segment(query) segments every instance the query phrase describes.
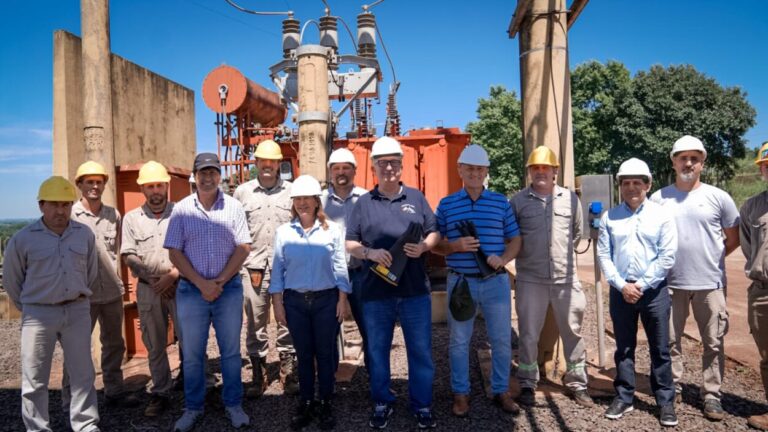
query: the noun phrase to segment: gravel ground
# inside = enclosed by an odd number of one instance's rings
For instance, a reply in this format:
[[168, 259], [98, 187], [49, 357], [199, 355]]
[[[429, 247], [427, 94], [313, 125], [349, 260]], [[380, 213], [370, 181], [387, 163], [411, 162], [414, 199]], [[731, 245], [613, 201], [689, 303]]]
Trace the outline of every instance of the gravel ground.
[[[611, 401], [611, 397], [596, 398], [597, 405], [589, 410], [581, 408], [567, 398], [560, 397], [540, 398], [536, 407], [525, 411], [517, 418], [502, 413], [485, 398], [478, 360], [473, 354], [470, 365], [472, 386], [470, 418], [458, 419], [450, 415], [451, 395], [448, 358], [448, 329], [444, 323], [433, 326], [433, 356], [436, 368], [434, 391], [434, 408], [439, 430], [454, 431], [567, 431], [660, 430], [652, 396], [638, 394], [635, 405], [636, 410], [619, 421], [610, 421], [601, 416]], [[712, 423], [702, 417], [697, 384], [701, 381], [700, 364], [701, 346], [695, 341], [686, 339], [684, 351], [689, 370], [684, 391], [684, 403], [677, 407], [680, 425], [670, 430], [731, 431], [748, 429], [745, 416], [767, 409], [757, 372], [732, 362], [728, 362], [722, 403], [728, 415], [724, 422]], [[19, 349], [19, 320], [0, 322], [0, 411], [6, 420], [0, 424], [0, 431], [19, 431], [24, 429], [20, 416], [18, 381], [20, 374]], [[297, 399], [282, 396], [277, 378], [278, 362], [276, 353], [272, 352], [269, 358], [272, 383], [264, 397], [256, 401], [244, 401], [244, 409], [251, 416], [252, 427], [245, 430], [286, 431]], [[351, 382], [338, 384], [335, 405], [338, 418], [337, 431], [367, 431], [367, 420], [370, 410], [365, 369], [360, 367]], [[106, 409], [103, 404], [103, 395], [99, 392], [102, 431], [169, 431], [181, 411], [181, 392], [174, 393], [175, 405], [159, 418], [148, 420], [141, 415], [142, 409]], [[393, 378], [392, 387], [399, 397], [388, 430], [417, 430], [415, 420], [409, 415], [407, 405], [407, 366], [402, 334], [397, 330], [391, 356]], [[223, 413], [218, 390], [209, 391], [206, 414], [196, 431], [225, 431], [231, 429]], [[596, 323], [592, 290], [585, 284], [589, 299], [584, 331], [590, 357], [596, 357]], [[51, 424], [54, 430], [68, 430], [61, 410], [59, 391], [50, 391]], [[637, 352], [639, 379], [646, 380], [649, 367], [647, 347], [640, 345]], [[209, 347], [210, 366], [220, 380], [216, 343], [211, 340]], [[483, 322], [479, 320], [473, 344], [475, 349], [485, 347]], [[606, 338], [608, 345], [608, 363], [612, 365], [612, 338]], [[244, 367], [243, 379], [248, 382], [251, 377], [250, 367]], [[57, 348], [56, 365], [60, 368], [60, 353]], [[318, 430], [312, 425], [307, 431]]]

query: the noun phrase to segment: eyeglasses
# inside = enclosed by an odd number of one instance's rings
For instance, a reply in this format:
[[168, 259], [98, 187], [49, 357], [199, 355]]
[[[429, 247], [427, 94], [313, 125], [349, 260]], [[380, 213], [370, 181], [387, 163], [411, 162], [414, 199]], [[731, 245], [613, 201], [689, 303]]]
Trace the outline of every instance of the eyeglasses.
[[388, 166], [391, 166], [393, 170], [394, 169], [398, 169], [402, 167], [402, 161], [400, 160], [378, 160], [377, 162], [376, 160], [376, 165], [380, 168], [384, 169]]

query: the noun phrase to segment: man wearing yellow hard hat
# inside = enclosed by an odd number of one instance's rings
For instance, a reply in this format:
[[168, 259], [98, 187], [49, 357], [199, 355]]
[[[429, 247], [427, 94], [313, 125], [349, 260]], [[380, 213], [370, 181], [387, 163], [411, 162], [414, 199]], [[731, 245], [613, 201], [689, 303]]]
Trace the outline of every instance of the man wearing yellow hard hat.
[[517, 376], [521, 389], [518, 401], [525, 406], [535, 405], [535, 389], [539, 380], [538, 359], [538, 341], [548, 308], [550, 304], [563, 341], [567, 370], [563, 381], [574, 401], [581, 406], [590, 407], [593, 403], [587, 391], [586, 357], [585, 344], [581, 335], [581, 330], [586, 303], [576, 271], [575, 247], [581, 235], [582, 213], [580, 201], [574, 192], [556, 185], [559, 163], [553, 150], [541, 145], [532, 151], [526, 163], [527, 172], [532, 183], [513, 197], [511, 203], [517, 219], [522, 238], [522, 247], [515, 261], [517, 276], [516, 308], [519, 319], [520, 346]]
[[[768, 399], [768, 267], [766, 258], [768, 254], [768, 236], [766, 232], [768, 225], [768, 191], [764, 191], [746, 200], [740, 210], [740, 239], [742, 251], [746, 258], [745, 273], [752, 283], [748, 291], [748, 314], [749, 326], [761, 357], [760, 369], [764, 390]], [[755, 162], [759, 167], [760, 172], [764, 181], [768, 181], [768, 140], [762, 144]], [[748, 421], [750, 426], [762, 430], [768, 430], [768, 412], [764, 412], [760, 415], [752, 415]]]
[[70, 381], [71, 397], [66, 410], [70, 415], [70, 423], [73, 431], [98, 431], [99, 415], [94, 381], [95, 375], [90, 353], [90, 330], [89, 297], [98, 273], [98, 262], [94, 235], [88, 226], [69, 220], [73, 202], [77, 199], [74, 186], [63, 177], [53, 176], [42, 183], [37, 197], [42, 217], [15, 234], [8, 243], [3, 264], [3, 286], [11, 299], [22, 314], [21, 339], [21, 392], [22, 418], [27, 430], [50, 430], [48, 410], [48, 385], [54, 348], [58, 340], [63, 350]]
[[[158, 417], [170, 406], [170, 394], [173, 384], [171, 371], [166, 351], [169, 316], [177, 323], [175, 294], [179, 272], [170, 261], [168, 250], [163, 248], [165, 237], [174, 203], [169, 201], [168, 196], [170, 177], [165, 167], [158, 162], [150, 161], [144, 164], [140, 170], [137, 182], [146, 199], [143, 205], [127, 213], [123, 219], [121, 253], [124, 260], [138, 280], [137, 289], [137, 301], [143, 341], [148, 351], [149, 368], [152, 379], [151, 398], [144, 412], [146, 417]], [[182, 340], [176, 325], [177, 338]]]
[[[245, 262], [241, 273], [244, 289], [244, 308], [247, 322], [246, 347], [252, 365], [253, 381], [246, 391], [246, 396], [250, 398], [259, 398], [268, 387], [266, 357], [269, 349], [267, 329], [271, 299], [268, 290], [270, 282], [273, 253], [273, 242], [277, 228], [291, 220], [291, 183], [280, 178], [279, 165], [283, 157], [281, 150], [278, 144], [271, 140], [265, 140], [258, 144], [254, 155], [258, 172], [256, 178], [238, 186], [233, 196], [242, 203], [246, 214], [249, 230], [252, 240], [251, 251]], [[298, 394], [298, 378], [296, 374], [296, 355], [291, 336], [286, 326], [278, 323], [276, 345], [280, 358], [280, 378], [285, 394]]]
[[[109, 178], [104, 167], [97, 162], [87, 161], [78, 167], [75, 181], [76, 187], [81, 191], [81, 199], [72, 206], [72, 219], [88, 226], [95, 233], [99, 262], [99, 269], [96, 280], [91, 286], [94, 295], [90, 296], [92, 329], [98, 321], [100, 327], [101, 355], [101, 363], [105, 397], [108, 406], [136, 407], [140, 402], [136, 395], [125, 391], [121, 367], [125, 352], [125, 342], [123, 336], [124, 315], [122, 298], [124, 293], [124, 288], [118, 272], [117, 261], [121, 217], [118, 211], [113, 207], [105, 205], [102, 201], [102, 195]], [[67, 405], [69, 394], [68, 378], [65, 372], [62, 384], [62, 403]]]

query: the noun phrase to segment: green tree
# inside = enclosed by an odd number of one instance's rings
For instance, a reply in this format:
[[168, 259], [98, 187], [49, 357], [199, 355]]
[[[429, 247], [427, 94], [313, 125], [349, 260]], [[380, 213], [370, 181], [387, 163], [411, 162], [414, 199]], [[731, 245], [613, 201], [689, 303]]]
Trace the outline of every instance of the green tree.
[[703, 141], [708, 152], [707, 168], [704, 175], [706, 181], [720, 185], [733, 176], [736, 160], [745, 156], [746, 142], [743, 135], [755, 124], [756, 110], [746, 101], [746, 93], [738, 87], [723, 87], [714, 80], [699, 72], [692, 65], [672, 66], [666, 68], [656, 65], [647, 72], [641, 71], [632, 79], [632, 94], [617, 103], [614, 122], [607, 134], [612, 146], [611, 153], [613, 161], [621, 161], [633, 156], [643, 158], [650, 166], [659, 186], [673, 181], [673, 172], [669, 157], [669, 152], [675, 140], [686, 134], [696, 136]]
[[473, 143], [481, 145], [487, 150], [491, 162], [490, 173], [490, 188], [495, 191], [506, 194], [510, 194], [522, 188], [524, 172], [523, 167], [523, 152], [521, 122], [521, 103], [514, 91], [508, 91], [502, 86], [491, 86], [489, 99], [479, 98], [477, 112], [478, 120], [467, 125], [466, 130], [472, 134]]

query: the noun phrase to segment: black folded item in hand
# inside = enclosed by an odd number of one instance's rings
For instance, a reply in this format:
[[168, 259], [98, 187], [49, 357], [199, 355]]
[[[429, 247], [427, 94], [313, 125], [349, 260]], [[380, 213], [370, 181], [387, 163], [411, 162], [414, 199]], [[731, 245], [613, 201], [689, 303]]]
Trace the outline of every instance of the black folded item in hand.
[[[487, 256], [480, 247], [478, 250], [472, 253], [474, 257], [480, 273], [484, 279], [497, 273], [497, 270], [491, 267], [487, 262]], [[476, 227], [472, 221], [464, 220], [455, 224], [455, 228], [459, 231], [460, 235], [464, 237], [476, 237], [479, 241], [479, 236]]]
[[407, 263], [408, 257], [405, 253], [404, 246], [407, 243], [419, 243], [423, 235], [423, 229], [421, 224], [411, 221], [406, 230], [389, 250], [389, 252], [392, 257], [392, 262], [390, 266], [386, 267], [377, 263], [370, 268], [374, 273], [392, 285], [397, 286]]

